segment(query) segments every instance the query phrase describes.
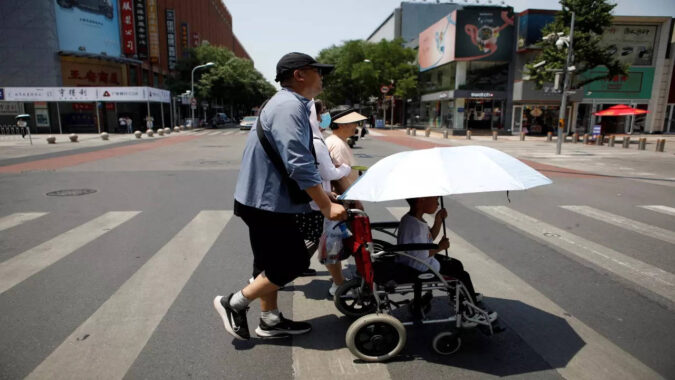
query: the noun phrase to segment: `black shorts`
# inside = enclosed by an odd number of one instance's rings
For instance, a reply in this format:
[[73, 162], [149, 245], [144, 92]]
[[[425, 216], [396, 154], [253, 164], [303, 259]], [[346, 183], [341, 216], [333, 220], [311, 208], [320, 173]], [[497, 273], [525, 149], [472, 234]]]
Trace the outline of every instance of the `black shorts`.
[[241, 204], [235, 200], [234, 211], [235, 215], [241, 217], [248, 227], [251, 246], [254, 258], [254, 268], [253, 277], [257, 277], [260, 272], [264, 271], [268, 279], [277, 286], [282, 286], [298, 277], [301, 273], [309, 267], [309, 259], [303, 236], [296, 223], [296, 218], [295, 214], [278, 213], [262, 210]]

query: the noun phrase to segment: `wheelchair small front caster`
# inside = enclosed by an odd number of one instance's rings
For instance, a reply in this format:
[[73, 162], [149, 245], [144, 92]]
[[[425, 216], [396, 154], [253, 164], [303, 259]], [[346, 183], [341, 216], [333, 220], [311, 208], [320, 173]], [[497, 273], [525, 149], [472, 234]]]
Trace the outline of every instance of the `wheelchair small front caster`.
[[457, 331], [447, 331], [439, 333], [433, 340], [432, 345], [435, 352], [441, 355], [451, 355], [455, 353], [460, 349], [461, 343], [461, 339]]

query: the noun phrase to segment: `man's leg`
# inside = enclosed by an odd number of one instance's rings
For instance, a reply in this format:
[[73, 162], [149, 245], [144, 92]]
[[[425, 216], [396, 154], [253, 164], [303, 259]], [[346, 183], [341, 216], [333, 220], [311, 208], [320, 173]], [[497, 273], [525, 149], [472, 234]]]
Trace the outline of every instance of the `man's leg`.
[[341, 262], [336, 262], [338, 263], [324, 264], [332, 277], [333, 283], [329, 289], [330, 296], [334, 296], [336, 291], [338, 287], [344, 283], [345, 279], [342, 270], [342, 266]]

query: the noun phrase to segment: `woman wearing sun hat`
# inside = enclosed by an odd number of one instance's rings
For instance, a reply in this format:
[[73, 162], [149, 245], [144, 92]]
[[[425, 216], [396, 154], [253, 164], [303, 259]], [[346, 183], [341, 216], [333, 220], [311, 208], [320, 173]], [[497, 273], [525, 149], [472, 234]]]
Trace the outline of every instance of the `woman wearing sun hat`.
[[[358, 125], [368, 118], [360, 114], [353, 109], [352, 108], [330, 112], [332, 121], [331, 126], [332, 134], [325, 139], [331, 158], [336, 166], [345, 165], [353, 168], [357, 164], [355, 159], [347, 142], [348, 138], [354, 135]], [[329, 290], [329, 295], [334, 296], [336, 290], [345, 280], [342, 274], [342, 267], [339, 261], [336, 263], [325, 263], [333, 279], [333, 283]], [[339, 180], [334, 182], [334, 188], [336, 193], [340, 194], [355, 182], [358, 177], [358, 172], [352, 169], [350, 173]], [[355, 207], [363, 209], [363, 206], [358, 201]]]

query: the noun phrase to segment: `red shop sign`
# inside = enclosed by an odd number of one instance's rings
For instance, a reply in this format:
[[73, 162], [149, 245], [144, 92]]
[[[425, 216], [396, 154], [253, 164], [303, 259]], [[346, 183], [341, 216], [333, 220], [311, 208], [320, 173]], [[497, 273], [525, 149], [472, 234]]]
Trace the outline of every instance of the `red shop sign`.
[[133, 56], [136, 52], [134, 28], [134, 16], [132, 0], [120, 0], [121, 11], [120, 11], [122, 30], [123, 53], [128, 56]]

